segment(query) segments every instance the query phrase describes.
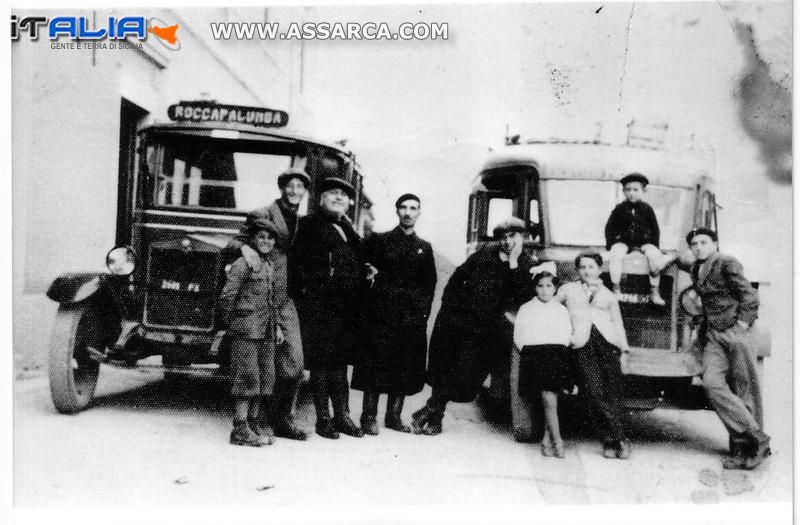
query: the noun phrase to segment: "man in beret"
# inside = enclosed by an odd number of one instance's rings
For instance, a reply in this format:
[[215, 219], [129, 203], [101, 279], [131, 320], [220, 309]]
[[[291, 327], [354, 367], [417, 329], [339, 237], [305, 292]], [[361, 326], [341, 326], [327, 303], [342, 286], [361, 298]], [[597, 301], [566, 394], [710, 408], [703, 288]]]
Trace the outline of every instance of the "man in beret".
[[[338, 440], [340, 433], [360, 438], [363, 432], [350, 418], [347, 367], [354, 359], [355, 334], [362, 293], [366, 283], [364, 266], [361, 255], [361, 241], [346, 214], [355, 195], [354, 187], [340, 178], [326, 178], [319, 183], [319, 207], [314, 213], [300, 218], [290, 260], [291, 274], [290, 283], [299, 314], [306, 367], [310, 370], [312, 395], [317, 416], [316, 431], [321, 437]], [[330, 413], [329, 400], [333, 408], [333, 419]]]
[[467, 259], [451, 276], [443, 292], [442, 305], [435, 322], [429, 351], [428, 380], [432, 387], [432, 394], [423, 408], [413, 414], [412, 426], [415, 433], [434, 435], [441, 433], [443, 415], [448, 402], [470, 402], [476, 397], [486, 377], [500, 359], [508, 358], [512, 343], [513, 328], [505, 317], [506, 312], [515, 313], [521, 304], [534, 296], [530, 270], [534, 263], [523, 250], [525, 222], [517, 218], [509, 218], [496, 226], [493, 231], [496, 242], [487, 244]]
[[437, 277], [432, 246], [415, 234], [415, 225], [420, 214], [420, 200], [416, 195], [408, 193], [399, 197], [395, 204], [399, 225], [389, 232], [374, 234], [365, 241], [364, 258], [376, 271], [365, 302], [365, 324], [367, 339], [361, 363], [354, 368], [352, 387], [364, 391], [361, 428], [368, 435], [378, 435], [377, 414], [380, 393], [388, 393], [387, 407], [384, 421], [387, 428], [402, 432], [411, 432], [401, 419], [404, 397], [418, 393], [424, 387], [427, 350], [427, 320], [431, 309]]
[[[276, 359], [276, 382], [272, 398], [268, 402], [269, 410], [262, 410], [274, 430], [276, 436], [303, 441], [308, 437], [304, 431], [297, 427], [294, 421], [294, 409], [304, 370], [302, 345], [298, 315], [292, 302], [290, 307], [278, 313], [283, 317], [281, 321], [286, 328], [284, 332], [284, 342], [278, 346], [275, 353]], [[258, 271], [261, 264], [261, 257], [247, 243], [247, 233], [254, 223], [261, 219], [273, 223], [277, 236], [276, 249], [287, 255], [292, 244], [297, 230], [298, 214], [299, 206], [306, 194], [311, 179], [305, 171], [295, 168], [289, 168], [279, 175], [276, 181], [282, 195], [270, 204], [249, 213], [240, 234], [233, 238], [225, 249], [232, 259], [242, 255], [251, 270]]]
[[757, 292], [743, 274], [742, 264], [734, 257], [719, 253], [716, 232], [707, 228], [698, 228], [690, 231], [686, 239], [696, 260], [690, 265], [682, 261], [678, 265], [691, 274], [694, 287], [702, 301], [703, 323], [701, 330], [703, 347], [703, 386], [709, 400], [729, 433], [730, 454], [722, 461], [725, 469], [755, 469], [770, 453], [770, 437], [763, 432], [762, 408], [759, 381], [754, 363], [755, 359], [751, 328], [758, 315], [759, 301]]
[[624, 255], [633, 250], [639, 250], [646, 256], [649, 264], [651, 289], [650, 300], [655, 305], [664, 306], [665, 302], [660, 293], [660, 274], [675, 258], [664, 255], [659, 248], [660, 230], [654, 209], [642, 199], [649, 181], [645, 176], [639, 173], [632, 173], [619, 180], [622, 186], [625, 200], [616, 206], [610, 215], [605, 228], [606, 248], [609, 252], [609, 273], [614, 293], [619, 297], [622, 293], [620, 285]]

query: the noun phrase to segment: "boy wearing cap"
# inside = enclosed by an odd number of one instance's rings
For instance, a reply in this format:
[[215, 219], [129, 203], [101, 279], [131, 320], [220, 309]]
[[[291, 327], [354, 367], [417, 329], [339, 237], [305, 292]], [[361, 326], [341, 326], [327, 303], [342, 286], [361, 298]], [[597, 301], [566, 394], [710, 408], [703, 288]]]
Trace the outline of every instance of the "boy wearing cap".
[[[265, 219], [274, 224], [277, 236], [277, 249], [287, 254], [293, 242], [297, 229], [299, 207], [307, 192], [311, 179], [305, 171], [295, 168], [290, 168], [278, 175], [277, 183], [282, 195], [269, 205], [250, 212], [239, 235], [230, 241], [226, 249], [232, 259], [242, 255], [250, 268], [257, 269], [261, 263], [261, 256], [247, 243], [248, 237], [247, 232], [252, 224], [259, 219]], [[294, 407], [303, 375], [303, 350], [297, 313], [292, 302], [291, 307], [287, 308], [281, 321], [284, 328], [285, 341], [276, 350], [276, 383], [270, 411], [262, 410], [262, 418], [269, 419], [277, 436], [297, 440], [304, 440], [308, 437], [306, 433], [295, 425], [293, 418]]]
[[443, 292], [442, 305], [435, 322], [429, 349], [428, 382], [432, 387], [432, 394], [424, 407], [413, 414], [412, 427], [415, 433], [430, 435], [440, 434], [442, 430], [442, 419], [448, 402], [470, 402], [476, 397], [487, 375], [500, 360], [508, 357], [513, 343], [513, 331], [504, 314], [513, 313], [534, 295], [530, 271], [534, 263], [523, 250], [525, 222], [517, 218], [509, 218], [494, 228], [494, 236], [499, 242], [484, 247], [469, 257], [451, 276]]
[[[361, 256], [361, 240], [346, 215], [356, 190], [346, 181], [338, 178], [327, 178], [319, 182], [320, 206], [314, 213], [300, 218], [296, 237], [291, 251], [292, 295], [297, 304], [303, 343], [305, 363], [310, 372], [311, 389], [317, 416], [316, 431], [321, 437], [338, 440], [340, 433], [360, 438], [363, 432], [350, 418], [347, 367], [353, 360], [355, 338], [362, 291], [365, 285], [365, 271]], [[329, 402], [333, 408], [333, 418], [331, 418]]]
[[730, 454], [722, 461], [725, 469], [755, 469], [770, 453], [770, 437], [763, 432], [762, 408], [759, 381], [755, 367], [751, 327], [758, 315], [759, 301], [758, 294], [745, 277], [740, 262], [732, 256], [719, 253], [716, 232], [707, 228], [698, 228], [689, 232], [686, 239], [696, 260], [691, 265], [679, 261], [680, 267], [691, 274], [694, 286], [702, 301], [703, 323], [701, 330], [703, 344], [703, 386], [709, 400], [729, 433]]
[[664, 307], [665, 303], [659, 292], [660, 274], [675, 258], [664, 255], [659, 248], [660, 232], [657, 219], [652, 207], [642, 199], [649, 181], [645, 176], [639, 173], [632, 173], [620, 179], [626, 199], [616, 206], [610, 215], [605, 228], [606, 248], [609, 252], [609, 273], [614, 293], [619, 297], [621, 293], [622, 262], [625, 255], [632, 250], [640, 250], [648, 259], [650, 273], [651, 303]]
[[258, 447], [273, 444], [273, 431], [259, 416], [264, 400], [272, 393], [275, 379], [275, 345], [283, 342], [283, 331], [278, 320], [278, 313], [292, 304], [287, 293], [286, 270], [286, 255], [274, 249], [278, 233], [275, 225], [265, 219], [256, 219], [248, 229], [250, 246], [260, 255], [261, 263], [257, 269], [250, 269], [243, 256], [236, 260], [229, 269], [226, 283], [221, 293], [219, 303], [231, 342], [231, 392], [234, 402], [234, 427], [230, 437], [230, 444]]
[[412, 430], [401, 419], [404, 397], [418, 393], [424, 387], [427, 350], [427, 320], [431, 309], [437, 277], [432, 246], [415, 234], [415, 225], [420, 214], [420, 199], [410, 192], [399, 197], [395, 204], [399, 225], [391, 231], [372, 235], [365, 242], [363, 259], [377, 269], [366, 298], [365, 319], [367, 340], [362, 362], [354, 368], [352, 388], [364, 391], [361, 426], [366, 435], [378, 435], [377, 414], [380, 393], [388, 394], [385, 422], [387, 428], [402, 432]]

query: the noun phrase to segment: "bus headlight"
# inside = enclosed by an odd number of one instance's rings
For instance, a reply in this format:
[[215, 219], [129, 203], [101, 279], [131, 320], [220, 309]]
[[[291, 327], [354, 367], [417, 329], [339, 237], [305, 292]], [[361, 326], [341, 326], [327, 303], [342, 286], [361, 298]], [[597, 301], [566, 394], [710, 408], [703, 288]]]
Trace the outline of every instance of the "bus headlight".
[[136, 256], [134, 251], [128, 246], [117, 246], [110, 250], [106, 257], [106, 264], [110, 272], [115, 275], [130, 275], [134, 271], [136, 264]]

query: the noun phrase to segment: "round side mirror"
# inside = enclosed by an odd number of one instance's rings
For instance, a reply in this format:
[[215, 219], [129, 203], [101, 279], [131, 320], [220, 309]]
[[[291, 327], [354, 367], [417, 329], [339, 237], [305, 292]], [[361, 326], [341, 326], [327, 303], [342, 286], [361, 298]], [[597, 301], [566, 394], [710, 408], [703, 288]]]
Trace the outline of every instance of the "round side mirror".
[[106, 257], [106, 264], [110, 272], [115, 275], [130, 275], [134, 271], [136, 264], [136, 255], [132, 248], [125, 246], [117, 246], [110, 250]]

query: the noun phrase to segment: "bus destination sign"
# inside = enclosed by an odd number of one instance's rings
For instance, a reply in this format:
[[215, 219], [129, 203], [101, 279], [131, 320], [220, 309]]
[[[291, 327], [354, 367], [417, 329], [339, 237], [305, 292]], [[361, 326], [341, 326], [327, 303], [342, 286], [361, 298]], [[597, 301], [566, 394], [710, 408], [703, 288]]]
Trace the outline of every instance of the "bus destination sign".
[[284, 127], [288, 124], [289, 114], [284, 111], [265, 108], [219, 104], [212, 102], [189, 102], [183, 101], [168, 107], [168, 116], [170, 120], [185, 122], [221, 122], [246, 124], [263, 127]]

